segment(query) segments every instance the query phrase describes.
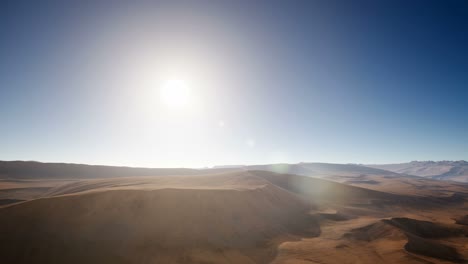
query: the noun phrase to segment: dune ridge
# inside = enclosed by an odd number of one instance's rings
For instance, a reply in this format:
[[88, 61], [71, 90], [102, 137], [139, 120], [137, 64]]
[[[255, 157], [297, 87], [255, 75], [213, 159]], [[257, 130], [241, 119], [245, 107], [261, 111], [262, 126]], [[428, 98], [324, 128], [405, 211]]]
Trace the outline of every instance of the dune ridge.
[[[151, 263], [157, 260], [163, 260], [176, 263], [190, 263], [200, 257], [224, 258], [226, 262], [247, 259], [254, 263], [265, 263], [274, 257], [275, 240], [294, 239], [294, 235], [309, 236], [319, 235], [320, 229], [314, 219], [309, 215], [310, 205], [287, 191], [271, 184], [267, 183], [252, 188], [201, 188], [167, 187], [152, 189], [107, 189], [91, 192], [75, 193], [39, 199], [5, 208], [0, 211], [0, 239], [2, 259], [7, 262], [28, 263], [32, 260], [36, 263], [61, 262], [74, 263], [98, 263], [133, 263], [129, 260], [141, 259], [141, 263]], [[221, 181], [230, 181], [229, 177]]]

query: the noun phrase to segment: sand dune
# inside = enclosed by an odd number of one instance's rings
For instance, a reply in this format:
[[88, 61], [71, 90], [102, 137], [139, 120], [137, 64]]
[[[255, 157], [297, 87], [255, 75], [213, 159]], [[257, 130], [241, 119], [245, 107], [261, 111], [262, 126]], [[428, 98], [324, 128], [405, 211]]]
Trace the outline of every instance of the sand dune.
[[436, 241], [425, 239], [408, 233], [408, 241], [406, 245], [405, 244], [405, 249], [410, 252], [422, 255], [439, 259], [446, 260], [453, 262], [461, 262], [459, 263], [465, 262], [463, 258], [459, 253], [456, 248], [441, 243]]
[[459, 184], [447, 181], [421, 177], [401, 174], [376, 168], [372, 168], [361, 165], [351, 164], [308, 163], [300, 163], [296, 164], [280, 164], [249, 166], [245, 168], [251, 169], [293, 174], [318, 178], [334, 181], [373, 190], [403, 195], [444, 197], [453, 195], [455, 193], [464, 193], [468, 194], [468, 189], [466, 184]]
[[22, 180], [17, 179], [13, 180], [0, 180], [0, 207], [9, 204], [24, 201], [35, 199], [43, 197], [52, 189], [59, 186], [73, 182], [75, 181], [73, 180], [43, 179], [37, 180], [28, 179]]
[[[252, 176], [248, 177], [240, 175], [217, 176], [217, 182], [212, 183], [213, 176], [199, 177], [195, 179], [179, 178], [174, 180], [166, 178], [166, 185], [153, 188], [155, 183], [164, 179], [157, 179], [141, 188], [137, 187], [106, 187], [91, 185], [96, 189], [91, 192], [82, 192], [40, 199], [8, 207], [0, 210], [0, 238], [3, 261], [14, 263], [84, 263], [134, 263], [136, 258], [141, 263], [153, 263], [159, 260], [184, 263], [198, 263], [197, 259], [224, 259], [224, 261], [263, 263], [274, 257], [274, 247], [276, 243], [285, 239], [294, 239], [294, 235], [309, 236], [319, 235], [320, 230], [313, 218], [308, 214], [310, 206], [295, 195], [265, 181], [256, 185], [251, 183], [261, 181]], [[199, 186], [188, 188], [194, 180]], [[221, 183], [229, 183], [219, 188], [215, 186]]]
[[247, 166], [243, 169], [250, 170], [255, 170], [270, 171], [278, 173], [284, 173], [302, 175], [307, 176], [320, 177], [322, 178], [336, 176], [344, 176], [353, 177], [363, 175], [373, 175], [394, 176], [398, 176], [398, 174], [387, 170], [377, 169], [379, 168], [373, 168], [356, 164], [344, 164], [322, 163], [305, 163], [289, 164], [283, 163], [285, 164], [273, 164], [259, 165]]
[[[467, 258], [466, 246], [467, 238], [458, 234], [444, 233], [444, 238], [425, 238], [415, 234], [429, 222], [406, 218], [389, 218], [361, 217], [347, 220], [333, 220], [327, 219], [320, 223], [322, 232], [319, 237], [304, 239], [300, 241], [285, 242], [280, 246], [278, 255], [272, 263], [394, 263], [465, 263]], [[396, 226], [394, 222], [399, 222], [402, 226]], [[435, 223], [429, 223], [434, 226], [440, 226]], [[399, 214], [405, 214], [400, 210]]]
[[136, 176], [179, 175], [193, 175], [228, 171], [233, 170], [228, 168], [220, 169], [212, 169], [208, 170], [198, 169], [174, 168], [143, 168], [125, 167], [111, 166], [93, 165], [79, 164], [57, 163], [45, 163], [30, 161], [0, 161], [0, 179], [82, 179], [105, 178], [110, 178]]
[[[463, 262], [463, 258], [454, 246], [447, 245], [442, 242], [434, 239], [436, 238], [457, 237], [464, 236], [466, 231], [452, 227], [444, 226], [427, 221], [423, 221], [407, 218], [394, 218], [392, 219], [379, 221], [370, 225], [355, 229], [345, 235], [346, 238], [351, 239], [363, 240], [368, 242], [372, 242], [378, 240], [382, 241], [386, 240], [390, 241], [407, 240], [404, 249], [410, 252], [428, 257], [457, 262]], [[462, 251], [464, 247], [463, 241], [457, 245]]]
[[447, 225], [436, 224], [432, 222], [428, 221], [424, 221], [407, 218], [393, 218], [390, 220], [385, 220], [385, 222], [395, 226], [406, 232], [425, 238], [440, 238], [456, 236], [463, 236], [468, 233], [464, 230], [458, 227], [454, 227]]
[[[139, 176], [66, 179], [16, 179], [4, 180], [0, 193], [7, 201], [0, 209], [0, 263], [7, 263], [406, 263], [448, 263], [467, 261], [468, 227], [463, 225], [468, 203], [466, 185], [397, 175], [372, 176], [378, 184], [357, 183], [349, 184], [317, 178], [264, 171], [247, 171], [243, 169], [227, 172], [211, 171], [207, 174]], [[354, 175], [354, 179], [366, 179], [372, 175]], [[348, 179], [353, 172], [341, 177]], [[26, 200], [11, 198], [9, 194]]]
[[462, 216], [455, 218], [455, 222], [460, 225], [467, 225], [468, 227], [468, 215], [463, 215], [465, 216]]
[[464, 161], [413, 161], [408, 163], [394, 164], [370, 165], [366, 165], [373, 168], [380, 169], [411, 175], [433, 178], [434, 179], [448, 180], [468, 183], [468, 162]]

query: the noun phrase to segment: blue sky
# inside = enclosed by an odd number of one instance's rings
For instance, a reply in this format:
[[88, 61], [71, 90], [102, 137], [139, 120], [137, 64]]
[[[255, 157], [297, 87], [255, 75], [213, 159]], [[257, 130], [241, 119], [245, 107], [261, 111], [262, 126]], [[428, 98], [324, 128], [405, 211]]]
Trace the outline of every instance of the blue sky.
[[[159, 167], [197, 167], [224, 164], [250, 164], [310, 161], [342, 163], [386, 163], [416, 160], [468, 160], [468, 3], [464, 1], [48, 1], [2, 1], [0, 11], [0, 160], [29, 160]], [[160, 89], [172, 79], [183, 80], [190, 89], [189, 105], [174, 110], [161, 101]]]

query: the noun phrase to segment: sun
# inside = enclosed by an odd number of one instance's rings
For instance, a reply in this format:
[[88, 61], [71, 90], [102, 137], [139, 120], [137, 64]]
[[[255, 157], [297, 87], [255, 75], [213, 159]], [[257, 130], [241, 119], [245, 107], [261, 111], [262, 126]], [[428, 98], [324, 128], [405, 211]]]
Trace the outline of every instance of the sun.
[[187, 84], [184, 80], [169, 80], [164, 83], [161, 89], [161, 100], [166, 106], [171, 107], [177, 108], [186, 106], [189, 102], [190, 96], [190, 90]]

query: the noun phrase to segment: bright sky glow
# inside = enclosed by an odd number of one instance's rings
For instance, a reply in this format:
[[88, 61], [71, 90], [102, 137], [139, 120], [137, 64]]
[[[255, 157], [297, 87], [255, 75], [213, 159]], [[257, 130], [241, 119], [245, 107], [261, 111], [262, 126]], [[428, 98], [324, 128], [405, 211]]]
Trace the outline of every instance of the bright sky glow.
[[27, 160], [155, 167], [198, 167], [228, 164], [263, 164], [277, 162], [389, 163], [416, 160], [468, 159], [468, 37], [468, 1], [379, 1], [242, 1], [202, 1], [76, 1], [31, 1], [26, 5], [14, 0], [0, 7], [0, 125], [0, 160]]
[[182, 107], [186, 106], [189, 102], [190, 96], [190, 90], [188, 85], [185, 81], [181, 80], [168, 80], [161, 89], [161, 99], [163, 103], [170, 107]]

